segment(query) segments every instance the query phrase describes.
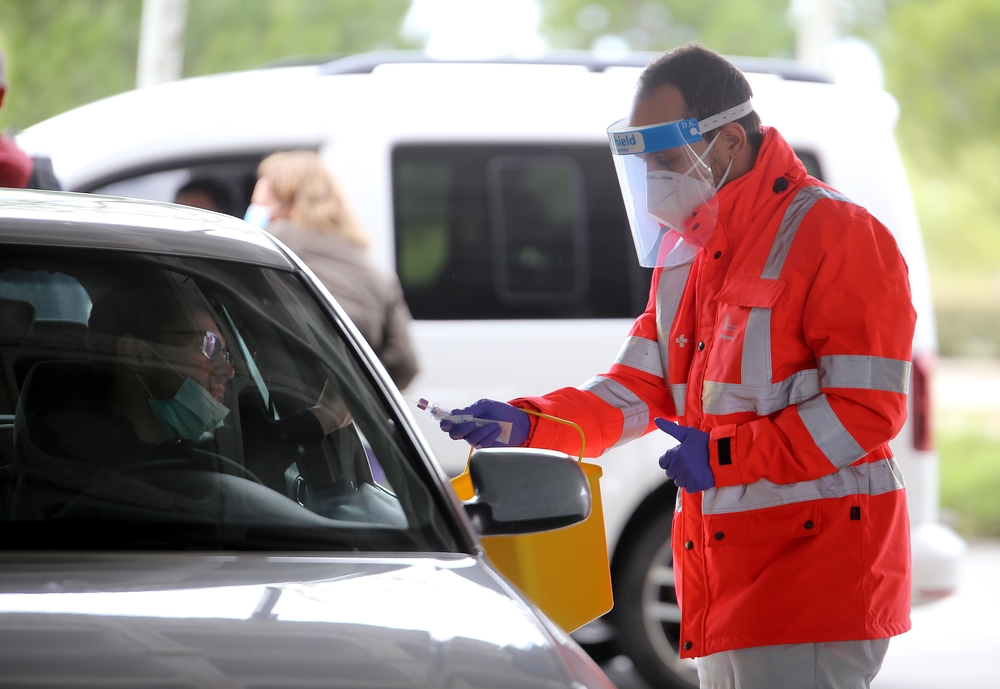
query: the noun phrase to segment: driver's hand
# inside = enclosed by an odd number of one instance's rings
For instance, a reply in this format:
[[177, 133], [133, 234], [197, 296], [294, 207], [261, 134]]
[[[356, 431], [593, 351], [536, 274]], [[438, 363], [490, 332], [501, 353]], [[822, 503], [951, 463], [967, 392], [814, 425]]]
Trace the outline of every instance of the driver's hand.
[[309, 408], [318, 419], [323, 429], [324, 434], [328, 434], [352, 422], [353, 418], [350, 412], [344, 403], [338, 387], [335, 382], [327, 378], [320, 396], [315, 405]]

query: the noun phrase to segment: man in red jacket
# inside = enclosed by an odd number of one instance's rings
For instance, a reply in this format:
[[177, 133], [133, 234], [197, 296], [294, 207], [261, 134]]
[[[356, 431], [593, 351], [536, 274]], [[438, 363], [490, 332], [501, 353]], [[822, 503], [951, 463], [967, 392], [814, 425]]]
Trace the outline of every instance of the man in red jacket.
[[[53, 172], [51, 161], [46, 157], [32, 158], [19, 149], [13, 139], [0, 134], [0, 187], [27, 188], [58, 190], [60, 185]], [[5, 53], [0, 49], [0, 109], [3, 105], [8, 85]]]
[[[508, 444], [578, 452], [576, 431], [522, 412], [525, 408], [576, 421], [585, 431], [587, 454], [596, 455], [658, 428], [679, 441], [660, 458], [660, 465], [679, 487], [672, 537], [677, 592], [682, 612], [680, 656], [697, 658], [702, 688], [868, 687], [881, 665], [890, 637], [910, 629], [909, 531], [903, 478], [887, 444], [904, 424], [914, 322], [906, 266], [889, 231], [863, 208], [810, 176], [777, 130], [760, 125], [744, 75], [720, 56], [697, 46], [686, 46], [658, 58], [642, 73], [630, 117], [608, 129], [640, 262], [655, 267], [649, 305], [633, 326], [611, 369], [579, 386], [506, 403], [483, 400], [458, 412], [513, 424]], [[498, 445], [499, 425], [442, 422], [442, 429], [477, 446]]]

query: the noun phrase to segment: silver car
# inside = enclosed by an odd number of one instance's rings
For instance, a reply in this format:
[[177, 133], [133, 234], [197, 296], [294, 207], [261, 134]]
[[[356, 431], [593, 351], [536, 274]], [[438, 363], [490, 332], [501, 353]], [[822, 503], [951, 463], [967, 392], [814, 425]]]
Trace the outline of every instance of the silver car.
[[384, 370], [325, 289], [298, 260], [266, 234], [230, 217], [183, 207], [96, 196], [3, 190], [0, 194], [0, 609], [0, 685], [43, 687], [613, 687], [572, 640], [527, 601], [486, 561], [477, 536], [545, 530], [580, 522], [590, 510], [590, 493], [581, 468], [566, 456], [522, 450], [476, 452], [469, 466], [478, 497], [460, 504]]

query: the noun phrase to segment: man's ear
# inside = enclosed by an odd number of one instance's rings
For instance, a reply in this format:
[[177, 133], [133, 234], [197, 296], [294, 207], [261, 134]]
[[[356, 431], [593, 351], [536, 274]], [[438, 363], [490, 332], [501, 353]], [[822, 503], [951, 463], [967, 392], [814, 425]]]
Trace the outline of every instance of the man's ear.
[[715, 147], [727, 160], [731, 159], [736, 160], [747, 149], [748, 141], [746, 133], [742, 126], [734, 122], [730, 122], [722, 126], [717, 136], [720, 138]]

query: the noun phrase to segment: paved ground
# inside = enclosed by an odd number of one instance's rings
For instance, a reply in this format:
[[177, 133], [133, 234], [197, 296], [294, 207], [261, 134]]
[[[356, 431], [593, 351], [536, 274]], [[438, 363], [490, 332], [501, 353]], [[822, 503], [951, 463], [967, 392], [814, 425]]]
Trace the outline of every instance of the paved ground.
[[916, 609], [912, 612], [913, 630], [891, 641], [882, 671], [873, 684], [873, 689], [997, 689], [1000, 685], [1000, 542], [973, 544], [964, 563], [959, 591], [954, 596], [938, 603]]

